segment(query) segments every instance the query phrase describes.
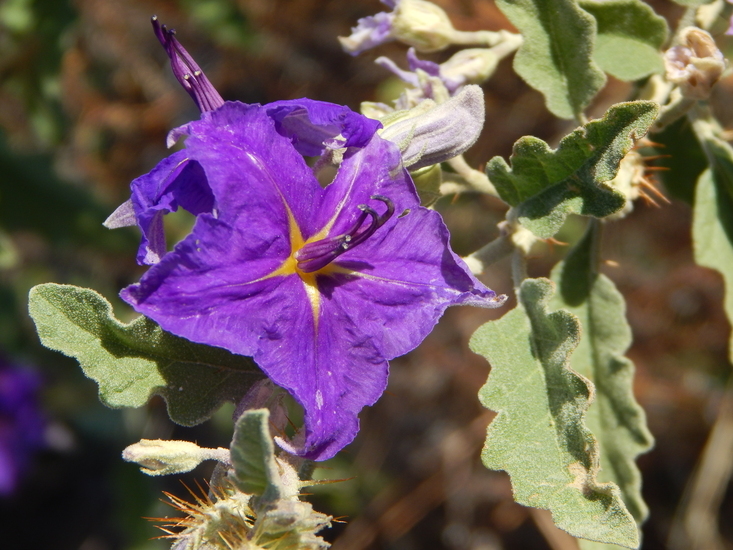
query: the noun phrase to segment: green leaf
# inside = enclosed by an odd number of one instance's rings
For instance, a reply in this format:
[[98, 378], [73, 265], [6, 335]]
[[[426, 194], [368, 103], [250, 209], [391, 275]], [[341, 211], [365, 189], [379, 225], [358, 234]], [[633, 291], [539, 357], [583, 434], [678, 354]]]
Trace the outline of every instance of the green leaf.
[[597, 34], [593, 59], [604, 71], [621, 80], [630, 81], [641, 79], [651, 74], [663, 72], [664, 68], [661, 50], [668, 36], [668, 27], [665, 19], [657, 15], [649, 5], [639, 0], [579, 0], [579, 6], [595, 17], [597, 24]]
[[548, 312], [547, 304], [552, 294], [553, 283], [545, 279], [524, 280], [519, 290], [519, 305], [498, 321], [490, 322], [481, 327], [471, 339], [471, 349], [487, 358], [493, 367], [488, 381], [479, 394], [482, 404], [499, 413], [488, 428], [482, 459], [487, 468], [507, 471], [510, 475], [516, 502], [550, 510], [557, 526], [574, 536], [634, 548], [639, 544], [636, 523], [624, 506], [618, 488], [610, 483], [600, 484], [596, 478], [598, 471], [598, 452], [595, 439], [582, 422], [593, 393], [592, 384], [568, 368], [571, 353], [578, 343], [580, 329], [577, 319], [566, 311]]
[[593, 62], [593, 46], [596, 35], [596, 26], [594, 18], [580, 8], [574, 0], [497, 0], [497, 6], [521, 33], [524, 41], [514, 59], [514, 69], [528, 84], [544, 95], [548, 109], [558, 117], [570, 119], [578, 117], [605, 83], [605, 75]]
[[552, 278], [560, 289], [550, 302], [551, 308], [567, 310], [576, 316], [581, 323], [582, 333], [580, 343], [572, 355], [570, 365], [573, 370], [593, 382], [597, 393], [584, 419], [599, 444], [601, 469], [598, 475], [599, 482], [613, 482], [619, 486], [625, 505], [639, 525], [647, 518], [648, 511], [641, 494], [641, 477], [634, 461], [638, 455], [649, 450], [653, 444], [653, 439], [646, 426], [644, 412], [635, 399], [633, 393], [634, 364], [624, 354], [632, 342], [631, 330], [625, 318], [625, 302], [612, 281], [597, 271], [600, 230], [598, 223], [591, 223], [585, 236], [570, 253], [566, 259], [553, 270]]
[[273, 442], [269, 428], [269, 411], [265, 409], [247, 410], [236, 422], [234, 434], [230, 450], [234, 471], [233, 480], [241, 491], [245, 493], [260, 496], [265, 495], [265, 500], [272, 501], [282, 498], [280, 487], [280, 477], [275, 459]]
[[658, 104], [648, 101], [638, 101], [613, 105], [602, 119], [589, 122], [563, 138], [556, 150], [551, 149], [543, 140], [530, 136], [521, 137], [514, 145], [510, 159], [511, 167], [500, 157], [491, 158], [485, 170], [502, 199], [517, 209], [520, 222], [540, 238], [548, 238], [557, 233], [569, 212], [596, 217], [605, 217], [621, 209], [625, 203], [624, 195], [606, 183], [615, 177], [620, 162], [633, 146], [633, 140], [642, 137], [653, 122], [658, 112]]
[[[725, 285], [724, 309], [729, 320], [733, 322], [733, 200], [728, 192], [719, 171], [706, 170], [698, 180], [693, 217], [693, 244], [695, 260], [699, 265], [713, 269], [722, 274]], [[729, 358], [733, 362], [733, 338], [729, 344]]]
[[101, 402], [113, 408], [142, 406], [155, 394], [166, 399], [169, 415], [174, 422], [188, 426], [204, 422], [224, 401], [237, 401], [244, 395], [251, 384], [262, 376], [252, 359], [232, 354], [222, 349], [194, 343], [166, 332], [148, 318], [140, 317], [128, 324], [121, 323], [113, 316], [111, 304], [95, 291], [69, 285], [41, 284], [30, 291], [29, 309], [43, 345], [77, 359], [86, 375], [98, 383]]

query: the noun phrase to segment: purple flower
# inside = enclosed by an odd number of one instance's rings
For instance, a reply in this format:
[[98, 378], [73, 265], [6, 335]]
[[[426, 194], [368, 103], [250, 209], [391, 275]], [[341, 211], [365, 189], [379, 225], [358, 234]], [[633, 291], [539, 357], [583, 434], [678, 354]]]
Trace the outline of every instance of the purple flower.
[[[422, 208], [396, 146], [375, 134], [347, 149], [335, 180], [323, 189], [294, 145], [302, 135], [296, 128], [292, 137], [280, 133], [268, 107], [229, 102], [177, 131], [187, 136], [185, 157], [202, 168], [216, 204], [212, 212], [199, 214], [192, 233], [148, 271], [139, 283], [123, 290], [121, 297], [168, 331], [197, 342], [218, 346], [253, 358], [275, 383], [287, 389], [305, 409], [306, 438], [304, 446], [290, 451], [318, 460], [329, 458], [353, 439], [358, 430], [357, 412], [376, 401], [386, 387], [388, 360], [414, 349], [431, 330], [447, 306], [461, 303], [495, 308], [503, 301], [472, 276], [463, 262], [450, 250], [448, 233], [438, 213]], [[313, 101], [304, 107], [311, 121], [319, 119], [319, 110], [332, 108]], [[171, 156], [158, 166], [180, 162]]]
[[[330, 458], [357, 435], [359, 410], [377, 400], [387, 384], [388, 360], [412, 350], [424, 339], [448, 306], [462, 304], [497, 308], [504, 300], [479, 282], [449, 247], [449, 234], [438, 213], [421, 207], [398, 146], [377, 134], [381, 124], [338, 105], [305, 99], [277, 102], [263, 106], [228, 101], [211, 109], [191, 89], [202, 111], [202, 118], [170, 132], [169, 143], [186, 136], [185, 149], [172, 155], [132, 183], [132, 198], [109, 217], [108, 227], [138, 224], [144, 234], [137, 260], [153, 265], [139, 283], [125, 288], [120, 295], [137, 310], [178, 336], [252, 357], [273, 382], [288, 390], [305, 410], [305, 431], [298, 443], [279, 441], [286, 450], [318, 461]], [[161, 217], [180, 206], [197, 215], [192, 233], [167, 253]], [[409, 135], [439, 134], [443, 153], [427, 142], [420, 147], [437, 163], [467, 137], [435, 133], [436, 115], [405, 130]], [[329, 160], [339, 166], [335, 180], [323, 188], [313, 171]], [[168, 50], [175, 72], [177, 60], [186, 60], [185, 67], [197, 66], [177, 41]], [[483, 96], [469, 93], [463, 99], [472, 105]], [[160, 38], [175, 40], [153, 21]], [[320, 157], [312, 170], [304, 157]], [[397, 129], [393, 133], [402, 141], [407, 140]], [[205, 84], [205, 97], [214, 97]], [[178, 76], [184, 86], [191, 80]], [[208, 82], [199, 74], [197, 83]]]
[[0, 496], [7, 496], [13, 493], [34, 452], [43, 445], [44, 420], [37, 401], [37, 394], [41, 384], [40, 379], [34, 372], [19, 368], [0, 358]]

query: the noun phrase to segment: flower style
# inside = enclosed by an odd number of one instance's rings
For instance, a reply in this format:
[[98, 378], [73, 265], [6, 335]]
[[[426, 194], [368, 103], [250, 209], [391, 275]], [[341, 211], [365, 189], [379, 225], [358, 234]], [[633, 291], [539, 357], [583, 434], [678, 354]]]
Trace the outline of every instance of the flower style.
[[[203, 109], [201, 118], [171, 132], [170, 141], [186, 136], [185, 149], [173, 154], [132, 184], [132, 202], [122, 206], [113, 224], [138, 223], [143, 232], [142, 260], [153, 265], [138, 282], [120, 293], [134, 308], [176, 335], [252, 357], [273, 382], [288, 390], [305, 411], [305, 434], [296, 442], [278, 441], [285, 450], [317, 461], [330, 458], [354, 438], [358, 430], [358, 412], [375, 402], [387, 386], [388, 360], [412, 350], [427, 336], [447, 306], [465, 304], [496, 308], [505, 300], [479, 282], [450, 248], [448, 232], [438, 213], [421, 207], [398, 146], [377, 134], [380, 124], [338, 105], [303, 99], [260, 106], [228, 101], [213, 109]], [[197, 215], [192, 233], [168, 253], [162, 245], [162, 215], [180, 205]], [[303, 156], [340, 157], [338, 173], [331, 184], [322, 188]]]

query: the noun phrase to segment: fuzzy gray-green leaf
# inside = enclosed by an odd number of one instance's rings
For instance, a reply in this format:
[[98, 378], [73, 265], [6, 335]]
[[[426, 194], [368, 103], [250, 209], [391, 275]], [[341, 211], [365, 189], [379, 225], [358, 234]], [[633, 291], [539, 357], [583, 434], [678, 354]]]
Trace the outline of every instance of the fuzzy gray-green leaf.
[[497, 5], [522, 35], [524, 41], [514, 60], [515, 71], [531, 86], [544, 94], [548, 109], [559, 118], [574, 119], [581, 113], [605, 83], [605, 75], [593, 61], [593, 49], [596, 33], [595, 19], [580, 8], [574, 0], [497, 0]]
[[274, 455], [274, 447], [269, 428], [269, 411], [264, 409], [246, 411], [237, 421], [231, 447], [231, 455], [234, 472], [233, 479], [241, 491], [251, 495], [264, 496], [269, 502], [281, 498], [278, 469]]
[[571, 357], [571, 368], [594, 383], [596, 390], [595, 398], [586, 415], [586, 423], [599, 444], [601, 469], [598, 475], [599, 482], [612, 482], [618, 485], [627, 508], [639, 525], [647, 518], [648, 511], [641, 494], [641, 477], [635, 462], [636, 457], [652, 448], [653, 439], [646, 426], [644, 412], [634, 398], [633, 391], [634, 364], [624, 354], [632, 342], [631, 331], [625, 317], [625, 302], [612, 281], [597, 271], [599, 231], [598, 223], [592, 223], [586, 235], [571, 252], [566, 259], [553, 270], [552, 279], [558, 284], [558, 291], [550, 303], [553, 309], [567, 310], [579, 319], [582, 329], [581, 341]]
[[260, 371], [250, 359], [232, 354], [222, 349], [194, 343], [166, 332], [150, 319], [140, 317], [126, 325], [114, 317], [110, 303], [93, 290], [67, 285], [43, 284], [32, 288], [29, 298], [29, 309], [42, 343], [47, 347], [77, 359], [86, 375], [98, 383], [100, 399], [106, 405], [114, 408], [143, 406], [154, 394], [166, 399], [169, 415], [174, 422], [184, 425], [194, 425], [207, 419], [223, 402], [239, 400], [253, 382], [261, 377]]
[[491, 158], [485, 170], [502, 199], [516, 208], [520, 223], [541, 238], [549, 238], [559, 230], [568, 214], [573, 213], [602, 218], [619, 210], [625, 205], [625, 196], [607, 183], [615, 177], [620, 162], [633, 146], [634, 140], [642, 137], [653, 122], [658, 111], [657, 104], [648, 100], [613, 105], [602, 119], [592, 121], [578, 128], [561, 140], [557, 149], [553, 150], [543, 140], [530, 136], [520, 138], [514, 145], [510, 159], [511, 167], [500, 157]]
[[524, 280], [519, 292], [519, 305], [500, 320], [486, 323], [471, 338], [471, 349], [488, 359], [492, 367], [489, 379], [479, 394], [482, 405], [499, 413], [489, 426], [482, 458], [486, 468], [507, 471], [510, 476], [516, 502], [550, 510], [556, 525], [574, 536], [634, 548], [639, 544], [636, 523], [624, 506], [618, 488], [614, 484], [597, 482], [598, 454], [595, 440], [584, 424], [584, 417], [593, 394], [592, 384], [569, 369], [570, 355], [580, 339], [578, 320], [566, 311], [547, 312], [547, 304], [553, 292], [553, 284], [545, 279]]
[[[733, 200], [727, 189], [719, 170], [707, 169], [700, 177], [697, 184], [693, 217], [693, 241], [695, 260], [699, 265], [716, 270], [722, 275], [725, 285], [724, 309], [729, 320], [733, 323]], [[733, 362], [733, 337], [729, 344], [729, 358]]]
[[597, 34], [593, 59], [606, 72], [621, 80], [630, 81], [641, 79], [651, 74], [663, 72], [664, 68], [661, 49], [667, 39], [668, 27], [665, 19], [657, 15], [649, 5], [639, 0], [580, 0], [579, 6], [595, 17], [597, 24]]

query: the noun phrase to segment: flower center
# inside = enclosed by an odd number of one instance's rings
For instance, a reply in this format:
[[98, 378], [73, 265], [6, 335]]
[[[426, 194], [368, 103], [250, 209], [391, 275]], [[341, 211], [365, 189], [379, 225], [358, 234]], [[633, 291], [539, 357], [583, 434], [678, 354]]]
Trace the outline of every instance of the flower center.
[[[346, 233], [336, 236], [304, 244], [294, 255], [296, 262], [297, 269], [305, 273], [315, 272], [329, 264], [337, 257], [366, 240], [394, 214], [394, 205], [390, 199], [380, 195], [372, 195], [370, 199], [382, 201], [387, 207], [386, 213], [380, 215], [372, 208], [364, 204], [357, 205], [362, 212], [352, 228]], [[365, 222], [369, 224], [365, 228]]]

